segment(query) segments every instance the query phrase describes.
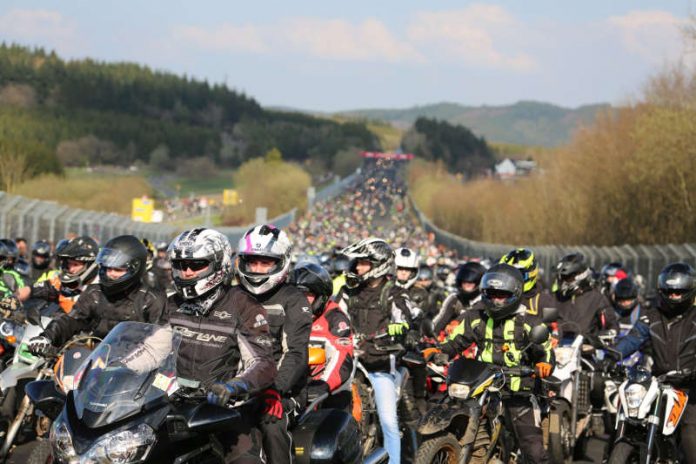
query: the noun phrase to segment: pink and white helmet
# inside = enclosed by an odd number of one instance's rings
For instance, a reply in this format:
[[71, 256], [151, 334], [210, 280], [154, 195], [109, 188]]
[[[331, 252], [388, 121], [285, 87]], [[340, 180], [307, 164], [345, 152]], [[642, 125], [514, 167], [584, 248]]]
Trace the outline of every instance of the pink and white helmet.
[[[203, 296], [220, 285], [230, 280], [232, 268], [232, 249], [227, 237], [218, 231], [204, 228], [198, 228], [183, 232], [172, 241], [168, 248], [168, 256], [172, 264], [172, 273], [174, 286], [177, 292], [185, 299], [191, 299]], [[183, 266], [188, 266], [194, 269], [206, 269], [193, 279], [186, 279], [181, 272]]]
[[[257, 295], [264, 294], [285, 281], [289, 271], [292, 245], [286, 233], [273, 225], [260, 225], [248, 230], [240, 240], [238, 246], [238, 258], [237, 271], [240, 282], [250, 293]], [[250, 257], [262, 257], [271, 258], [277, 262], [268, 273], [255, 273], [250, 270], [248, 265]]]

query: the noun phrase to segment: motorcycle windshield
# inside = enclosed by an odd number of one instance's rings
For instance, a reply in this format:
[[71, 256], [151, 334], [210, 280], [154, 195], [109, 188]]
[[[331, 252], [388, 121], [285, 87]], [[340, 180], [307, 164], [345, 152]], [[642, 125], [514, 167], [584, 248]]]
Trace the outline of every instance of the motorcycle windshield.
[[121, 322], [107, 335], [97, 349], [91, 353], [76, 375], [75, 381], [77, 388], [74, 392], [75, 411], [79, 419], [87, 426], [93, 428], [108, 425], [135, 414], [166, 399], [176, 387], [176, 354], [180, 337], [174, 334], [172, 328], [137, 322]]

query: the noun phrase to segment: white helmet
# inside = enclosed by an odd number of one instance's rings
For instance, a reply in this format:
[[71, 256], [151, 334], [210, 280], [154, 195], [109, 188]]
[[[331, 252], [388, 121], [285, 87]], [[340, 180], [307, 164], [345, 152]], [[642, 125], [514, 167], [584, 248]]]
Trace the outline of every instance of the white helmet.
[[[168, 255], [172, 265], [172, 273], [174, 286], [178, 294], [188, 300], [203, 296], [222, 284], [229, 281], [232, 268], [232, 249], [227, 237], [218, 231], [204, 228], [197, 228], [182, 233], [172, 241], [168, 248]], [[201, 268], [208, 262], [208, 270], [192, 279], [185, 279], [182, 274], [182, 264], [186, 263], [195, 267], [197, 261]]]
[[[240, 282], [252, 294], [259, 295], [263, 294], [285, 281], [290, 267], [290, 257], [292, 245], [286, 233], [272, 225], [260, 225], [251, 229], [239, 240], [237, 270]], [[251, 272], [248, 268], [248, 259], [255, 256], [273, 258], [276, 262], [275, 266], [267, 273], [260, 274]]]
[[[361, 240], [343, 249], [341, 252], [350, 259], [350, 264], [348, 272], [346, 272], [346, 285], [350, 288], [354, 288], [368, 280], [383, 277], [391, 272], [394, 261], [394, 253], [390, 246], [382, 239], [372, 237]], [[356, 267], [358, 260], [369, 260], [372, 266], [370, 270], [365, 274], [359, 276], [356, 271]]]
[[418, 274], [418, 270], [420, 262], [420, 257], [416, 252], [408, 248], [403, 247], [397, 249], [395, 252], [395, 260], [394, 262], [397, 272], [400, 268], [412, 270], [411, 275], [407, 281], [403, 282], [397, 278], [395, 282], [397, 286], [409, 289], [416, 281]]

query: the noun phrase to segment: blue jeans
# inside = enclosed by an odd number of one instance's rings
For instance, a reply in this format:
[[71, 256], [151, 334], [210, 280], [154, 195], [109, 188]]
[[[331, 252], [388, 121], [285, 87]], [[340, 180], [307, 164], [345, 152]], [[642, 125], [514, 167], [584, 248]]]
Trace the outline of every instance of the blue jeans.
[[401, 375], [397, 372], [396, 377], [388, 372], [369, 372], [368, 376], [374, 391], [376, 405], [383, 436], [384, 446], [389, 456], [389, 464], [400, 464], [401, 443], [397, 412], [397, 407], [398, 399], [396, 389], [400, 386], [401, 380]]

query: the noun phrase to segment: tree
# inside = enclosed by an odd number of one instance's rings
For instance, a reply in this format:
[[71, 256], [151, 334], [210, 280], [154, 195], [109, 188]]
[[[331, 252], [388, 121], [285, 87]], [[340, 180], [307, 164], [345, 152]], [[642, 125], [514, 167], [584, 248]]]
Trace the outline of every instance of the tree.
[[32, 171], [27, 161], [27, 156], [21, 153], [5, 150], [0, 147], [0, 187], [5, 191], [9, 193], [13, 192], [17, 186], [30, 177]]

